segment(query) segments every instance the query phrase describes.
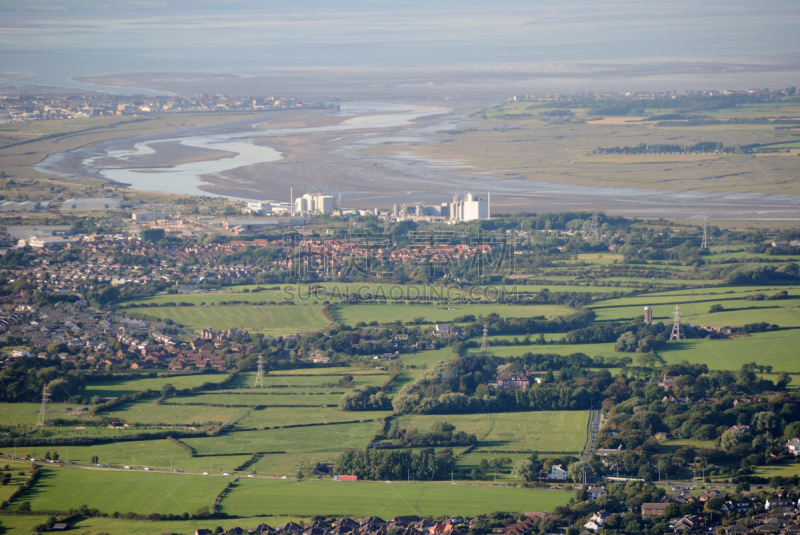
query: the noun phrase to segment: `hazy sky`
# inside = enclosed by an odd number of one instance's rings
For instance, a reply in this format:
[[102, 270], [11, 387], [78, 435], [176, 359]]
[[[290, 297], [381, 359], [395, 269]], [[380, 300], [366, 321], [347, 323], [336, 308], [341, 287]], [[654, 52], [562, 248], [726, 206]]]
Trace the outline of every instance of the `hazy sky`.
[[422, 1], [279, 2], [184, 0], [165, 2], [0, 2], [0, 72], [36, 73], [30, 82], [59, 83], [75, 76], [120, 72], [223, 71], [288, 67], [490, 64], [554, 61], [653, 60], [761, 55], [796, 56], [800, 49], [800, 2], [792, 0], [753, 1], [733, 0], [638, 0], [604, 1], [580, 0], [507, 2], [503, 3]]

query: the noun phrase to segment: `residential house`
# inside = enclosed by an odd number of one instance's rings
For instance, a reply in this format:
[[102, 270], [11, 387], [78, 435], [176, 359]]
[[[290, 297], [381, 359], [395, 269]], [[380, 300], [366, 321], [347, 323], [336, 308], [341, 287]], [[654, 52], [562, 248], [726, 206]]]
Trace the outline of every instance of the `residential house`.
[[764, 506], [766, 511], [772, 510], [776, 508], [783, 508], [791, 510], [795, 510], [795, 504], [793, 501], [778, 499], [767, 499]]
[[785, 445], [788, 452], [796, 456], [800, 455], [800, 438], [791, 438]]
[[611, 513], [606, 511], [601, 511], [592, 515], [588, 522], [584, 524], [584, 528], [593, 532], [597, 532], [602, 529], [605, 524], [606, 520], [611, 516]]
[[488, 384], [489, 387], [510, 390], [526, 390], [530, 385], [530, 380], [526, 373], [509, 373], [507, 374], [502, 374], [498, 375], [496, 381]]
[[643, 503], [641, 507], [641, 512], [642, 516], [663, 516], [669, 504], [665, 503]]
[[587, 493], [589, 500], [594, 500], [600, 497], [608, 495], [605, 488], [601, 486], [591, 486], [587, 488]]
[[566, 481], [567, 477], [567, 472], [561, 464], [554, 464], [551, 468], [548, 474], [548, 479]]

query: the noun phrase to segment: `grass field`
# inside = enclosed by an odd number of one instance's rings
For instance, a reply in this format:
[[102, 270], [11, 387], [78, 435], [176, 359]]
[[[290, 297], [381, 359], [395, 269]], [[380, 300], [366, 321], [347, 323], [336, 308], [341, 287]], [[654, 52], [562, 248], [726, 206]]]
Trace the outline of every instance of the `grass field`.
[[436, 421], [448, 422], [456, 426], [457, 430], [475, 434], [478, 439], [477, 450], [533, 452], [579, 452], [583, 447], [586, 435], [585, 428], [588, 415], [586, 411], [550, 411], [548, 412], [530, 412], [454, 415], [405, 415], [393, 419], [392, 426], [397, 425], [399, 429], [417, 428], [421, 433], [429, 432]]
[[177, 469], [183, 472], [199, 472], [208, 471], [212, 467], [217, 470], [232, 471], [248, 459], [250, 454], [230, 456], [206, 457], [189, 457], [186, 451], [177, 445], [166, 439], [156, 440], [124, 441], [88, 446], [60, 446], [18, 447], [17, 451], [20, 456], [32, 456], [44, 459], [46, 452], [57, 453], [62, 462], [70, 461], [89, 465], [93, 456], [98, 456], [100, 463], [120, 468], [127, 466], [165, 470]]
[[229, 478], [195, 476], [183, 474], [167, 474], [136, 472], [123, 473], [106, 470], [44, 467], [39, 480], [33, 489], [15, 502], [30, 501], [33, 510], [65, 510], [86, 504], [105, 512], [134, 512], [145, 515], [154, 512], [181, 514], [185, 512], [193, 513], [201, 506], [211, 507], [216, 496], [225, 486]]
[[[391, 411], [377, 411], [345, 412], [336, 408], [313, 406], [307, 407], [269, 407], [253, 411], [237, 425], [244, 428], [256, 427], [260, 428], [269, 427], [281, 427], [289, 425], [322, 424], [337, 422], [351, 421], [376, 420], [391, 415]], [[320, 429], [320, 433], [326, 432]]]
[[[694, 306], [695, 314], [691, 314], [691, 304], [686, 302], [680, 303], [683, 318], [688, 322], [703, 325], [724, 324], [732, 326], [741, 326], [748, 323], [768, 322], [777, 324], [783, 327], [796, 326], [800, 325], [800, 311], [797, 307], [800, 303], [797, 299], [761, 301], [750, 301], [742, 299], [720, 299], [713, 301], [695, 302]], [[643, 314], [643, 306], [630, 306], [620, 307], [592, 307], [598, 321], [628, 321]], [[652, 304], [653, 320], [666, 322], [674, 318], [674, 304]], [[725, 309], [739, 309], [708, 313], [710, 307], [716, 304], [721, 305]], [[615, 304], [617, 301], [608, 301]]]
[[[274, 374], [270, 373], [264, 377], [264, 383], [265, 387], [285, 388], [290, 389], [293, 387], [302, 388], [342, 388], [334, 386], [343, 377], [340, 375], [301, 375], [299, 374], [287, 375]], [[390, 378], [389, 374], [362, 374], [358, 375], [353, 375], [353, 386], [379, 386], [383, 384]]]
[[298, 391], [291, 389], [287, 392], [276, 393], [274, 389], [270, 389], [267, 394], [260, 389], [256, 389], [253, 393], [237, 391], [202, 394], [191, 396], [176, 397], [169, 400], [169, 404], [205, 404], [228, 405], [244, 405], [251, 406], [264, 405], [268, 406], [283, 405], [305, 405], [318, 407], [322, 405], [337, 404], [344, 393], [344, 389], [325, 389], [320, 392], [316, 389], [305, 389]]
[[201, 455], [240, 454], [250, 454], [258, 452], [312, 453], [317, 452], [339, 452], [345, 449], [366, 447], [380, 428], [378, 421], [354, 423], [251, 431], [236, 431], [228, 433], [221, 437], [186, 438], [181, 440], [194, 448]]
[[[710, 369], [737, 370], [744, 364], [755, 362], [760, 365], [772, 365], [775, 372], [797, 372], [800, 342], [800, 329], [788, 329], [749, 335], [725, 340], [685, 339], [679, 342], [675, 341], [669, 342], [659, 352], [667, 364], [676, 363], [683, 361], [708, 365]], [[528, 352], [534, 353], [566, 355], [581, 353], [592, 356], [636, 358], [637, 353], [622, 353], [614, 351], [614, 343], [597, 344], [496, 346], [489, 349], [490, 354], [502, 357], [520, 356]], [[416, 354], [403, 360], [420, 365], [430, 365], [437, 361], [455, 358], [452, 352], [446, 349]], [[480, 349], [470, 349], [470, 354], [478, 354]]]
[[[29, 425], [36, 424], [38, 419], [41, 406], [41, 403], [0, 403], [0, 425]], [[50, 404], [51, 417], [57, 415], [63, 415], [68, 408], [76, 407], [76, 404], [56, 403]]]
[[168, 319], [193, 331], [197, 331], [207, 328], [222, 330], [237, 328], [253, 332], [260, 332], [273, 335], [286, 335], [321, 330], [329, 324], [323, 315], [321, 306], [269, 306], [230, 305], [228, 306], [136, 308], [129, 310], [133, 314], [140, 313], [163, 320]]
[[[11, 479], [8, 484], [0, 486], [0, 502], [4, 501], [10, 497], [25, 481], [29, 477], [30, 471], [27, 465], [14, 463], [9, 465], [10, 470], [6, 471], [11, 474]], [[19, 472], [22, 472], [26, 475], [19, 475]]]
[[240, 407], [218, 407], [183, 405], [174, 405], [164, 406], [152, 401], [138, 401], [114, 408], [102, 415], [121, 419], [128, 423], [183, 425], [193, 425], [218, 424], [231, 422], [245, 415], [249, 409]]
[[359, 516], [376, 515], [386, 519], [398, 515], [433, 515], [446, 514], [470, 516], [497, 510], [525, 512], [551, 510], [566, 503], [574, 493], [540, 490], [467, 486], [452, 486], [448, 484], [420, 484], [372, 482], [292, 481], [257, 479], [240, 479], [223, 502], [223, 510], [230, 515], [277, 514], [302, 515], [312, 514], [346, 516]]
[[202, 373], [198, 374], [163, 374], [155, 378], [130, 376], [122, 376], [116, 381], [91, 383], [86, 386], [83, 396], [89, 398], [96, 395], [100, 397], [119, 397], [148, 389], [159, 391], [165, 384], [171, 384], [177, 389], [182, 389], [196, 387], [206, 383], [218, 383], [224, 380], [228, 375], [227, 373]]
[[350, 325], [362, 322], [378, 321], [380, 323], [391, 323], [397, 321], [408, 322], [420, 317], [427, 323], [438, 323], [451, 322], [456, 318], [470, 314], [476, 316], [496, 313], [503, 317], [534, 317], [541, 316], [548, 317], [565, 316], [574, 313], [574, 309], [565, 306], [547, 305], [468, 304], [454, 305], [428, 305], [371, 304], [367, 305], [343, 305], [335, 307], [332, 312], [338, 321]]
[[[275, 526], [290, 521], [296, 521], [301, 522], [310, 520], [310, 516], [305, 519], [281, 517], [259, 517], [250, 519], [242, 518], [202, 520], [170, 521], [150, 521], [119, 519], [107, 517], [98, 517], [82, 518], [75, 522], [70, 522], [69, 533], [75, 535], [96, 535], [100, 533], [135, 535], [146, 535], [160, 533], [171, 533], [185, 535], [193, 535], [199, 527], [213, 530], [217, 526], [227, 529], [239, 526], [247, 529], [263, 522]], [[34, 532], [33, 528], [42, 522], [42, 516], [4, 516], [2, 520], [2, 526], [6, 535], [28, 535]]]

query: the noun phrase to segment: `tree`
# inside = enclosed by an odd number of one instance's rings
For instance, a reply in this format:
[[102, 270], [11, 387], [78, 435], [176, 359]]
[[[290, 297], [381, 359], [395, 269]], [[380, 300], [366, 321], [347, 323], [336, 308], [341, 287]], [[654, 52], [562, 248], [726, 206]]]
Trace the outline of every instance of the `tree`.
[[578, 483], [583, 483], [584, 477], [588, 472], [588, 462], [577, 461], [572, 463], [568, 465], [567, 471], [568, 475], [573, 482]]
[[161, 391], [162, 397], [166, 398], [171, 397], [176, 394], [176, 388], [170, 383], [166, 383], [161, 389]]
[[743, 440], [742, 433], [736, 430], [728, 430], [722, 434], [721, 439], [720, 445], [721, 449], [727, 453], [733, 452], [738, 446], [742, 444]]
[[146, 229], [141, 231], [140, 236], [143, 241], [151, 243], [154, 243], [164, 239], [165, 237], [165, 230], [161, 228], [156, 228], [154, 229]]
[[516, 463], [512, 471], [512, 476], [523, 481], [528, 482], [536, 480], [539, 471], [535, 464], [529, 459], [523, 459]]
[[768, 411], [764, 411], [754, 414], [752, 419], [751, 424], [758, 432], [773, 432], [780, 428], [780, 420], [774, 412]]

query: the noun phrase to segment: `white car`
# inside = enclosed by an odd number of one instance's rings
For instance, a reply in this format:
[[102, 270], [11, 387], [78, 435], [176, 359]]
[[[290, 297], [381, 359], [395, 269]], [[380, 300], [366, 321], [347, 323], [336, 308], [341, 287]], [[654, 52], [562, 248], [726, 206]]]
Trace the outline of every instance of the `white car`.
[[149, 471], [150, 469], [147, 467], [144, 468], [145, 471]]
[[251, 474], [246, 477], [252, 478], [255, 476]]
[[225, 476], [229, 476], [229, 473], [224, 473], [221, 475]]
[[125, 464], [124, 469], [130, 469], [131, 467], [127, 465], [126, 466]]
[[203, 475], [208, 475], [208, 472], [203, 472], [202, 476]]

